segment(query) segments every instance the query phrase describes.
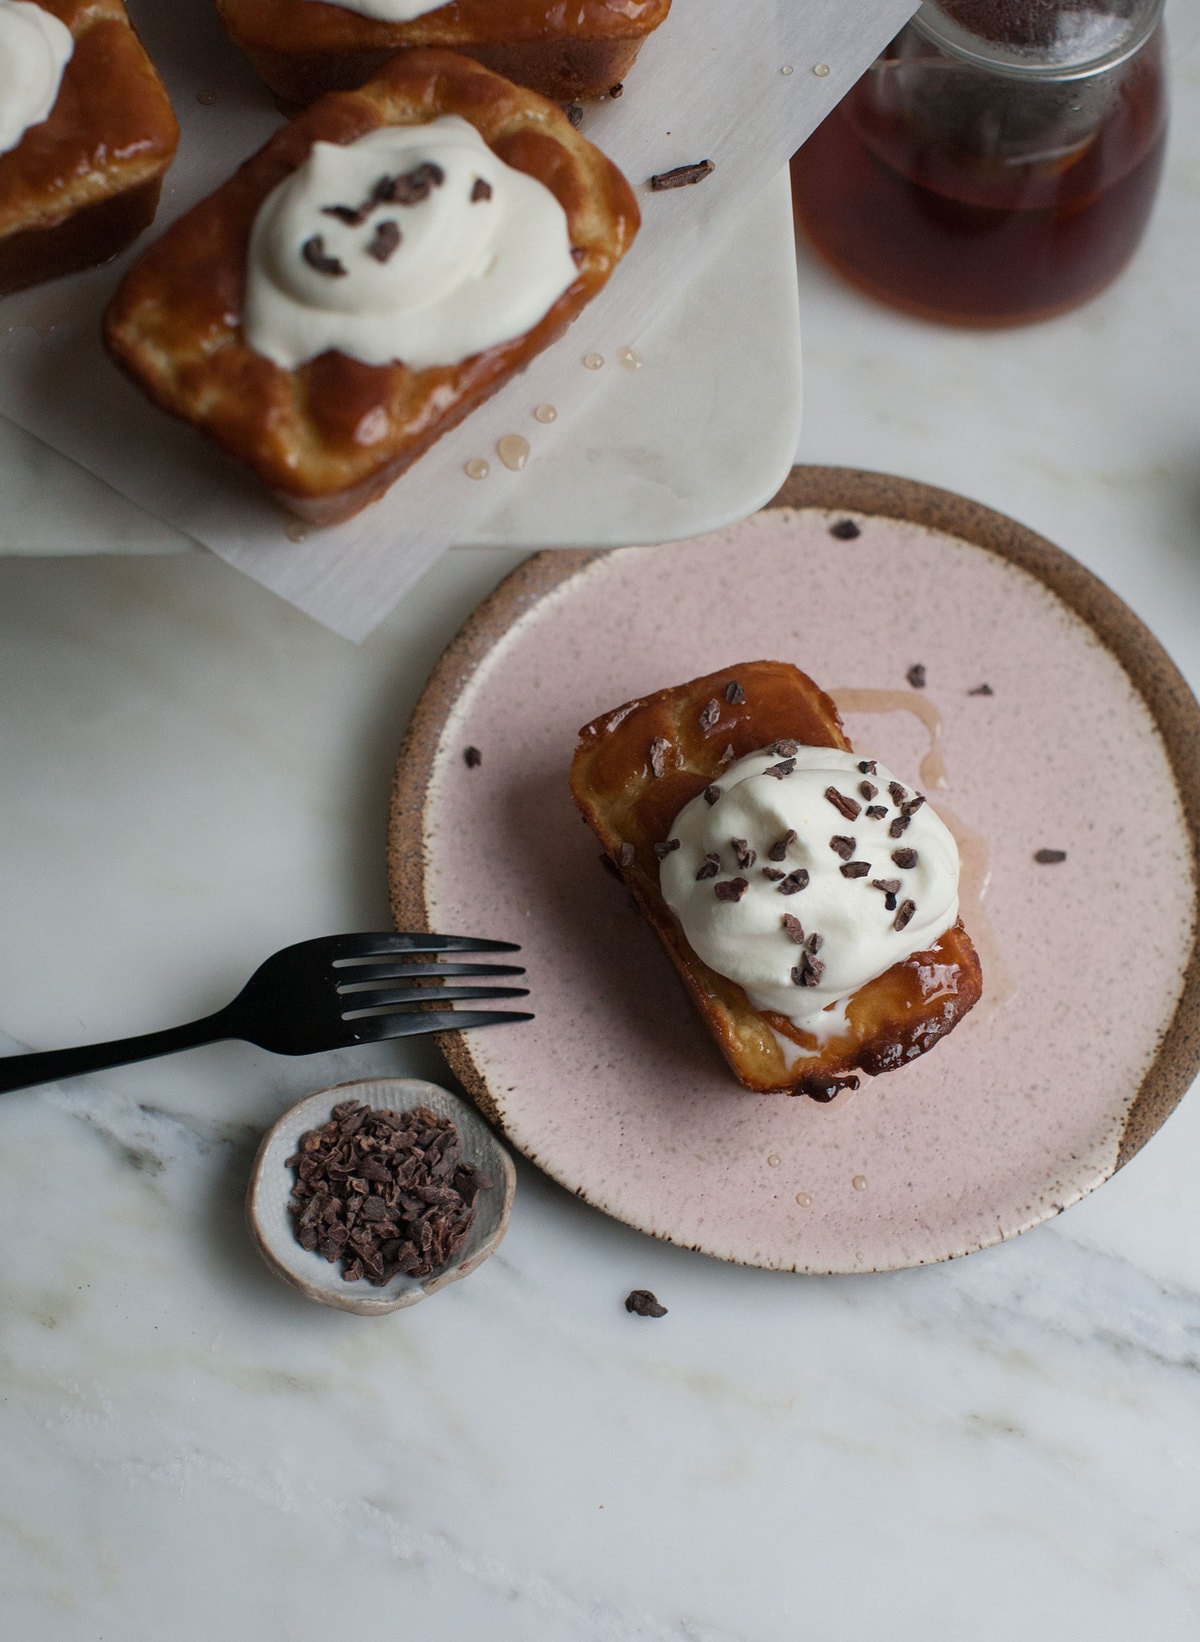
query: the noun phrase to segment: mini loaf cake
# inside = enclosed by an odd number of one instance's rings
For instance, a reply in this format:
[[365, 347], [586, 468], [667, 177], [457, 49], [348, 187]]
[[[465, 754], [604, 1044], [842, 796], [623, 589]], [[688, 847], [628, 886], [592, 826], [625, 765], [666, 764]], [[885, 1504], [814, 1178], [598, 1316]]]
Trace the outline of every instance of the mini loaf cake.
[[448, 48], [473, 58], [515, 82], [559, 101], [600, 96], [622, 82], [645, 39], [666, 18], [671, 0], [456, 0], [449, 5], [439, 0], [216, 0], [218, 13], [231, 38], [246, 52], [257, 72], [284, 105], [303, 106], [326, 91], [354, 89], [367, 81], [398, 49]]
[[830, 1099], [868, 1075], [894, 1069], [928, 1050], [968, 1012], [982, 992], [979, 960], [958, 916], [958, 854], [954, 839], [923, 796], [897, 781], [881, 764], [852, 752], [832, 701], [801, 671], [785, 663], [756, 660], [617, 707], [583, 728], [570, 775], [574, 799], [661, 940], [736, 1076], [748, 1089]]
[[0, 295], [108, 260], [130, 243], [154, 218], [162, 180], [177, 147], [178, 129], [166, 92], [129, 22], [121, 0], [0, 0]]
[[318, 526], [342, 521], [382, 494], [412, 462], [556, 338], [605, 282], [637, 232], [638, 211], [629, 186], [611, 162], [580, 137], [557, 106], [452, 53], [402, 52], [359, 91], [329, 95], [283, 129], [220, 189], [173, 225], [127, 274], [106, 316], [106, 342], [115, 360], [163, 408], [192, 423], [255, 473], [287, 507]]

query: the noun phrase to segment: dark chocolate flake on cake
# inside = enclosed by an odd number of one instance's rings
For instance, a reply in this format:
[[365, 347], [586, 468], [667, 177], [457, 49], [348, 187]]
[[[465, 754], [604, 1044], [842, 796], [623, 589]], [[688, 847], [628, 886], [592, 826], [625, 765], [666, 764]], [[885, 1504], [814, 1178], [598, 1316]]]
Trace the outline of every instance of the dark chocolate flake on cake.
[[722, 795], [722, 790], [717, 784], [710, 784], [705, 790], [703, 795], [709, 806], [715, 805]]
[[731, 903], [739, 901], [748, 887], [748, 881], [740, 876], [729, 880], [718, 881], [714, 886], [714, 892], [718, 900]]
[[701, 865], [695, 875], [697, 881], [714, 878], [720, 869], [720, 860], [718, 854], [710, 852], [706, 854]]
[[780, 869], [765, 866], [759, 869], [763, 876], [770, 881], [777, 882], [783, 879], [787, 875]]
[[626, 841], [620, 845], [618, 853], [618, 865], [623, 868], [627, 868], [633, 864], [636, 856], [635, 846], [630, 842]]
[[482, 753], [477, 747], [470, 745], [465, 748], [463, 754], [464, 762], [468, 768], [475, 768], [480, 766], [482, 762]]
[[796, 765], [796, 759], [789, 757], [774, 765], [768, 766], [763, 773], [774, 778], [781, 780], [793, 773]]
[[788, 848], [795, 842], [797, 835], [794, 829], [789, 829], [782, 838], [776, 841], [767, 852], [769, 860], [778, 862], [785, 859]]
[[865, 813], [868, 818], [875, 819], [883, 819], [887, 814], [887, 810], [886, 806], [876, 805], [871, 805], [866, 809]]
[[745, 691], [738, 681], [730, 680], [726, 685], [724, 691], [725, 700], [732, 705], [741, 705], [745, 703], [746, 699]]
[[853, 855], [856, 848], [856, 838], [841, 835], [834, 835], [830, 840], [830, 849], [844, 861], [848, 861]]
[[445, 174], [442, 168], [434, 162], [428, 161], [420, 164], [409, 171], [398, 175], [381, 177], [372, 191], [372, 199], [376, 204], [393, 203], [408, 206], [420, 204], [428, 198], [433, 188], [441, 186], [445, 180]]
[[777, 739], [774, 745], [774, 752], [781, 758], [792, 758], [798, 753], [799, 745], [796, 741], [788, 738]]
[[806, 868], [798, 868], [784, 878], [778, 885], [778, 893], [790, 895], [801, 891], [806, 888], [809, 882], [809, 874]]
[[824, 796], [845, 818], [852, 821], [856, 819], [861, 812], [862, 806], [854, 799], [841, 793], [835, 787], [831, 786], [825, 790]]
[[903, 931], [911, 920], [916, 911], [916, 903], [910, 899], [906, 899], [900, 905], [894, 921], [894, 927], [897, 932]]
[[662, 842], [655, 843], [653, 847], [655, 854], [660, 861], [674, 851], [679, 849], [681, 841], [676, 837]]
[[889, 836], [895, 839], [901, 837], [910, 824], [910, 817], [902, 814], [895, 817], [889, 825]]
[[583, 105], [577, 101], [563, 105], [563, 111], [572, 127], [578, 129], [582, 122], [584, 113]]
[[858, 768], [861, 774], [868, 775], [875, 775], [877, 772], [877, 765], [875, 760], [859, 761]]
[[304, 242], [301, 249], [301, 256], [305, 263], [315, 271], [329, 277], [345, 276], [347, 270], [338, 257], [326, 254], [323, 235], [314, 235]]
[[1038, 864], [1057, 864], [1067, 860], [1067, 853], [1061, 849], [1043, 848], [1035, 852], [1034, 859]]
[[871, 886], [880, 890], [889, 895], [893, 895], [899, 890], [901, 882], [899, 879], [875, 879], [871, 881]]
[[748, 846], [747, 840], [740, 838], [732, 838], [730, 842], [738, 867], [745, 871], [754, 865], [758, 852]]
[[915, 690], [925, 689], [926, 683], [926, 670], [924, 665], [918, 663], [910, 667], [906, 673], [907, 682]]
[[736, 757], [735, 750], [732, 744], [727, 744], [718, 762], [720, 766], [724, 766], [733, 761]]
[[806, 938], [805, 933], [799, 919], [789, 913], [782, 915], [782, 926], [789, 939], [796, 944], [803, 946]]
[[364, 221], [368, 209], [351, 207], [339, 204], [321, 207], [321, 213], [329, 215], [340, 221], [347, 226], [359, 226]]
[[846, 879], [857, 879], [867, 876], [871, 869], [870, 863], [859, 860], [846, 862], [839, 870]]
[[717, 724], [720, 716], [720, 704], [715, 698], [708, 702], [699, 715], [699, 724], [703, 730], [708, 731]]
[[668, 1309], [660, 1303], [652, 1292], [644, 1289], [634, 1289], [627, 1297], [624, 1303], [627, 1312], [643, 1317], [660, 1318], [668, 1314]]
[[813, 932], [809, 937], [806, 943], [807, 951], [811, 954], [817, 953], [822, 947], [824, 938], [821, 934]]
[[891, 858], [895, 865], [906, 870], [913, 868], [917, 865], [919, 857], [915, 848], [903, 847], [892, 852]]
[[868, 781], [863, 781], [859, 786], [859, 793], [865, 799], [869, 800], [877, 797], [878, 789], [875, 785]]
[[926, 801], [924, 795], [918, 794], [911, 799], [900, 805], [901, 813], [906, 816], [911, 816], [917, 812], [923, 805]]
[[829, 534], [836, 539], [846, 541], [855, 539], [861, 535], [860, 527], [850, 518], [842, 518], [829, 527]]
[[367, 253], [380, 263], [385, 264], [400, 245], [402, 236], [398, 224], [390, 219], [385, 219], [376, 226], [373, 237], [367, 248]]
[[888, 790], [894, 804], [899, 805], [903, 803], [908, 797], [908, 791], [902, 784], [897, 781], [893, 781], [889, 783]]
[[476, 177], [470, 195], [470, 202], [473, 203], [490, 200], [493, 193], [492, 185], [484, 178]]

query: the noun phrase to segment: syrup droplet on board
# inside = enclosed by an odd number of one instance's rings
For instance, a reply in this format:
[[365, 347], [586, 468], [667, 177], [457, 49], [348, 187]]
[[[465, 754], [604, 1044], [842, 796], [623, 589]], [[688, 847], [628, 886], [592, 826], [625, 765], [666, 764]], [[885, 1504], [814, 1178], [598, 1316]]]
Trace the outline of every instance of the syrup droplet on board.
[[624, 346], [617, 353], [618, 363], [627, 369], [634, 371], [638, 370], [643, 362], [641, 357], [632, 347]]
[[604, 356], [598, 353], [588, 353], [583, 358], [583, 363], [586, 368], [593, 371], [601, 369], [605, 363]]
[[537, 406], [533, 413], [535, 420], [543, 424], [549, 424], [555, 421], [558, 413], [555, 407], [547, 402]]
[[830, 71], [829, 65], [824, 63], [819, 63], [813, 67], [813, 74], [818, 77], [825, 77], [829, 75]]
[[212, 90], [201, 90], [196, 93], [196, 102], [202, 106], [213, 106], [218, 100], [218, 93]]
[[530, 444], [522, 435], [510, 434], [504, 436], [497, 442], [496, 449], [502, 463], [509, 471], [520, 471], [525, 467], [530, 455]]
[[798, 1206], [805, 1208], [811, 1206], [812, 1200], [811, 1196], [808, 1192], [800, 1191], [795, 1194], [795, 1201]]
[[792, 65], [783, 65], [780, 71], [783, 76], [787, 77], [793, 74], [794, 70]]
[[863, 1175], [857, 1175], [853, 1177], [851, 1184], [854, 1190], [861, 1192], [866, 1190], [868, 1183], [867, 1178]]
[[768, 1156], [767, 1161], [768, 1165], [772, 1167], [778, 1167], [781, 1162], [781, 1157], [777, 1154], [772, 1154]]
[[464, 472], [468, 478], [479, 481], [486, 478], [491, 470], [488, 462], [481, 458], [473, 458], [464, 465]]
[[286, 534], [289, 540], [296, 543], [304, 542], [308, 536], [308, 530], [305, 525], [297, 521], [288, 524], [286, 528]]

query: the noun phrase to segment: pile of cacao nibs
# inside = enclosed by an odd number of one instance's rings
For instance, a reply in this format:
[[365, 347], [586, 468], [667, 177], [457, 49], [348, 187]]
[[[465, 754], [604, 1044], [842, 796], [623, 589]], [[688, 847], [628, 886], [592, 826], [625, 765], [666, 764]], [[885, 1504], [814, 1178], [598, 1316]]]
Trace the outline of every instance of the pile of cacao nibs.
[[480, 1169], [464, 1159], [455, 1124], [422, 1106], [403, 1113], [374, 1109], [352, 1098], [334, 1107], [328, 1122], [303, 1134], [287, 1165], [295, 1170], [296, 1180], [288, 1206], [299, 1245], [333, 1262], [341, 1261], [343, 1279], [383, 1285], [399, 1272], [420, 1280], [444, 1267], [464, 1245], [475, 1218], [475, 1198], [492, 1183]]

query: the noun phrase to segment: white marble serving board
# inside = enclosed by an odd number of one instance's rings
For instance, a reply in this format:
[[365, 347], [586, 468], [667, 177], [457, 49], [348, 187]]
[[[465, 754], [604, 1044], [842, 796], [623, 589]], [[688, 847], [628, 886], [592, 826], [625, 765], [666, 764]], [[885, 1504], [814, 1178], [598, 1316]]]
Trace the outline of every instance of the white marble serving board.
[[[802, 397], [800, 336], [790, 192], [785, 170], [753, 201], [733, 234], [640, 341], [636, 369], [607, 358], [593, 397], [574, 417], [569, 435], [536, 452], [518, 487], [510, 488], [496, 510], [478, 522], [459, 545], [608, 546], [689, 536], [743, 517], [773, 495], [790, 464], [800, 432]], [[0, 416], [0, 553], [23, 555], [200, 551], [201, 543], [152, 514], [16, 423]]]

